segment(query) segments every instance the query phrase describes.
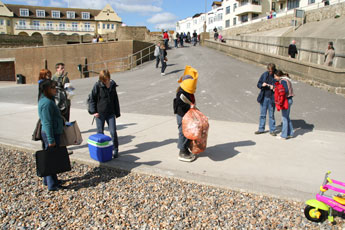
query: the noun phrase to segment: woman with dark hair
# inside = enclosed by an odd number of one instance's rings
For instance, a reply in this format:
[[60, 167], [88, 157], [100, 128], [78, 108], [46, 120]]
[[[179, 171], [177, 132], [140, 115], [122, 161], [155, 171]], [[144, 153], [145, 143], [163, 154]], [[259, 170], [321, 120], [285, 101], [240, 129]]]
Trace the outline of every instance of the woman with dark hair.
[[113, 144], [113, 158], [117, 158], [119, 150], [118, 147], [118, 138], [116, 130], [116, 118], [120, 117], [120, 109], [118, 97], [116, 89], [117, 85], [111, 78], [109, 70], [102, 70], [99, 75], [99, 81], [95, 83], [91, 93], [90, 107], [90, 111], [96, 119], [97, 133], [104, 134], [104, 127], [106, 121], [112, 138]]
[[333, 42], [330, 41], [328, 44], [327, 50], [325, 52], [325, 61], [324, 65], [328, 66], [332, 66], [333, 64], [333, 60], [335, 55], [335, 51], [333, 46]]
[[[57, 92], [56, 86], [56, 82], [49, 79], [46, 79], [41, 83], [42, 93], [38, 103], [38, 110], [39, 118], [41, 119], [42, 129], [41, 133], [45, 148], [59, 146], [60, 140], [60, 136], [63, 132], [63, 119], [58, 108], [55, 103], [54, 98]], [[59, 182], [57, 178], [56, 174], [52, 175], [46, 176], [43, 179], [43, 183], [48, 186], [48, 191], [56, 191], [60, 186]]]
[[285, 139], [292, 138], [294, 133], [293, 127], [292, 123], [290, 119], [290, 112], [293, 101], [292, 99], [294, 95], [291, 80], [288, 74], [287, 73], [283, 73], [281, 70], [277, 70], [274, 75], [274, 79], [278, 82], [284, 86], [286, 98], [288, 102], [288, 108], [286, 109], [282, 109], [282, 130], [281, 135], [276, 138], [281, 139]]

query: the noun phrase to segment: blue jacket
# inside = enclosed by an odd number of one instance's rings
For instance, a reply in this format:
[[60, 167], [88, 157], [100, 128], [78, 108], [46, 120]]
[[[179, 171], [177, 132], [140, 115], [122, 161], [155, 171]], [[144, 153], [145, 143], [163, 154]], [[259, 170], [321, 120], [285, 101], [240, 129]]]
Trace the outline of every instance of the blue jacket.
[[274, 99], [274, 94], [273, 90], [271, 90], [269, 86], [267, 86], [263, 87], [262, 85], [265, 81], [268, 85], [269, 84], [274, 86], [275, 81], [274, 78], [274, 74], [270, 75], [268, 71], [265, 71], [261, 76], [257, 84], [257, 87], [262, 90], [264, 91], [264, 97], [269, 97], [273, 99]]
[[56, 105], [54, 100], [50, 99], [43, 95], [42, 95], [38, 103], [38, 109], [39, 117], [41, 120], [42, 127], [42, 131], [46, 133], [49, 145], [50, 144], [55, 143], [54, 135], [62, 134], [63, 132], [63, 120], [61, 116], [60, 111]]

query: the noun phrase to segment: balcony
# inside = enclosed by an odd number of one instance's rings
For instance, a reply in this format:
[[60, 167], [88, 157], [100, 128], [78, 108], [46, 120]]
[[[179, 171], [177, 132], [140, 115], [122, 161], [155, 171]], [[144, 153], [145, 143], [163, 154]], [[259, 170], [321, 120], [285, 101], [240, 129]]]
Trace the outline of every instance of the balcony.
[[260, 14], [262, 13], [262, 7], [261, 5], [251, 4], [247, 4], [245, 5], [244, 5], [237, 7], [235, 11], [235, 15], [238, 16], [249, 13], [253, 13]]
[[27, 30], [44, 31], [59, 31], [64, 32], [62, 31], [69, 32], [94, 32], [95, 30], [94, 28], [76, 27], [65, 28], [48, 26], [44, 26], [26, 25], [16, 25], [15, 28], [17, 30]]

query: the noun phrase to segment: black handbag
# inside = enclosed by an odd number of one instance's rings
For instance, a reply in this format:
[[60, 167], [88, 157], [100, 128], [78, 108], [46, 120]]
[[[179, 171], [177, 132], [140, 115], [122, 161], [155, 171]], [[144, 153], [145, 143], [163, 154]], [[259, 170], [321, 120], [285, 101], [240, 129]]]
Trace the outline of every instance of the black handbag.
[[262, 102], [264, 95], [264, 91], [262, 90], [260, 90], [260, 92], [257, 98], [257, 102], [259, 103], [263, 103]]
[[32, 135], [32, 140], [35, 141], [42, 140], [41, 131], [42, 128], [41, 121], [39, 118], [36, 124], [35, 128]]
[[36, 162], [36, 166], [37, 176], [42, 177], [56, 174], [66, 172], [71, 170], [71, 168], [69, 156], [66, 147], [50, 147], [49, 149], [37, 151], [35, 154]]

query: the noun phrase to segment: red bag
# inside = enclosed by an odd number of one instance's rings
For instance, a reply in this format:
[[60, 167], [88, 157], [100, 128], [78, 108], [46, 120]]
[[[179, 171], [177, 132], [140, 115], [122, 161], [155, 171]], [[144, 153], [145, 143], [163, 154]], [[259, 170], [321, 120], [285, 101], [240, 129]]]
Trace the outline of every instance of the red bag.
[[278, 111], [283, 110], [287, 110], [289, 108], [288, 101], [286, 95], [284, 86], [278, 82], [275, 83], [276, 86], [274, 94], [275, 101], [276, 107]]
[[182, 130], [184, 135], [187, 139], [192, 140], [190, 146], [190, 151], [194, 154], [200, 153], [206, 150], [208, 131], [209, 126], [208, 119], [205, 115], [198, 110], [194, 108], [194, 105], [191, 105], [191, 107], [189, 110], [184, 116], [182, 120]]

